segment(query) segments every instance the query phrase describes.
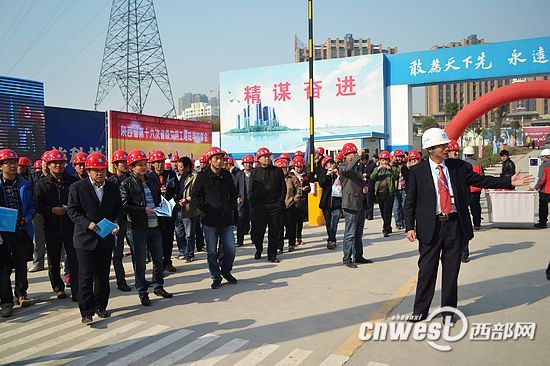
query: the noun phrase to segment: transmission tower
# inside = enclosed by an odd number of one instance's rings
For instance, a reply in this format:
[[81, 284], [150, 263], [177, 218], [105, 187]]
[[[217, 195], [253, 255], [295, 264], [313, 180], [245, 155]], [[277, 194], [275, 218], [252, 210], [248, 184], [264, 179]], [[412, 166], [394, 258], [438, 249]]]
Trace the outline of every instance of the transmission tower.
[[167, 70], [154, 8], [153, 0], [113, 0], [112, 5], [95, 103], [96, 110], [116, 84], [118, 85], [124, 98], [127, 112], [142, 113], [153, 82], [157, 85], [169, 104], [170, 108], [164, 116], [175, 116], [176, 111]]

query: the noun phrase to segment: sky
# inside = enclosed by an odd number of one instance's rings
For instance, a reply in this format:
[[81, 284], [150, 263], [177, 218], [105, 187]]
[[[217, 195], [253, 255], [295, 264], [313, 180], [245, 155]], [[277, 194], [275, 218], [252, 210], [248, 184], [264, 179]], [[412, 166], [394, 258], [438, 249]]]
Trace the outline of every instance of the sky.
[[[294, 34], [303, 41], [307, 41], [307, 0], [200, 0], [155, 0], [155, 9], [175, 104], [177, 109], [177, 99], [186, 92], [198, 92], [210, 95], [217, 94], [220, 72], [294, 62]], [[44, 81], [46, 105], [93, 110], [112, 0], [0, 0], [0, 75]], [[538, 0], [513, 1], [509, 0], [416, 1], [314, 0], [314, 43], [324, 43], [327, 38], [342, 38], [349, 32], [356, 38], [371, 38], [373, 43], [380, 43], [385, 47], [398, 47], [399, 53], [426, 50], [435, 45], [458, 41], [472, 34], [491, 42], [546, 36], [550, 36], [550, 1]], [[170, 107], [154, 85], [144, 110], [148, 114], [164, 114]], [[115, 87], [98, 109], [122, 110], [124, 105], [120, 91]], [[425, 104], [423, 88], [413, 90], [413, 112], [424, 113]]]

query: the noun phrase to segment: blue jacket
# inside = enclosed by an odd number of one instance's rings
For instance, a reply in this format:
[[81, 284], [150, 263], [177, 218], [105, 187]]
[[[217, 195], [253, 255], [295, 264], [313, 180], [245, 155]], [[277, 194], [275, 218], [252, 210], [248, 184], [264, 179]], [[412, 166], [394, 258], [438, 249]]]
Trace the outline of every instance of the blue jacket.
[[[28, 223], [25, 230], [32, 241], [34, 237], [34, 230], [32, 220], [36, 212], [36, 206], [35, 202], [33, 198], [32, 190], [32, 186], [30, 182], [22, 177], [21, 175], [17, 174], [16, 179], [18, 180], [19, 192], [19, 196], [21, 204], [21, 213], [22, 217], [26, 218]], [[0, 193], [2, 196], [2, 202], [7, 205], [8, 201], [6, 191], [4, 186], [2, 172], [0, 172]]]

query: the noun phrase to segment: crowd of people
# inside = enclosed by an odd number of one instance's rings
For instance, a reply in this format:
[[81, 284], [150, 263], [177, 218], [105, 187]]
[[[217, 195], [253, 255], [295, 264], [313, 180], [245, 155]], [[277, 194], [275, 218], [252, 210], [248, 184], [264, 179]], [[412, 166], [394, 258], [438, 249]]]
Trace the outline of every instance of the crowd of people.
[[[84, 325], [91, 323], [94, 316], [108, 318], [109, 275], [112, 262], [119, 291], [131, 291], [123, 265], [125, 241], [129, 247], [134, 271], [134, 285], [142, 306], [150, 306], [149, 287], [158, 297], [171, 298], [172, 294], [164, 288], [165, 272], [176, 272], [172, 257], [174, 238], [178, 249], [178, 259], [188, 263], [195, 260], [195, 251], [206, 251], [212, 289], [220, 288], [224, 279], [230, 284], [238, 283], [232, 272], [237, 247], [243, 246], [247, 234], [255, 248], [254, 259], [261, 260], [264, 252], [264, 238], [267, 229], [267, 261], [278, 263], [287, 243], [288, 253], [303, 244], [303, 224], [308, 218], [308, 197], [316, 181], [322, 190], [319, 207], [325, 219], [328, 250], [336, 250], [339, 220], [344, 217], [344, 233], [342, 239], [343, 265], [350, 268], [373, 261], [364, 257], [362, 237], [366, 220], [374, 220], [374, 205], [378, 203], [383, 223], [381, 229], [384, 238], [392, 234], [392, 215], [396, 230], [405, 230], [408, 239], [420, 241], [419, 282], [414, 312], [423, 318], [431, 301], [440, 252], [452, 249], [452, 256], [443, 256], [445, 305], [456, 305], [456, 279], [460, 262], [468, 262], [468, 242], [473, 236], [469, 210], [473, 218], [473, 228], [477, 230], [481, 224], [480, 190], [485, 187], [513, 188], [528, 181], [514, 173], [498, 178], [485, 177], [471, 146], [464, 149], [465, 161], [459, 160], [459, 143], [448, 140], [441, 130], [424, 133], [423, 144], [428, 154], [423, 161], [421, 151], [383, 151], [371, 157], [352, 143], [347, 143], [332, 157], [321, 146], [315, 151], [313, 172], [306, 172], [307, 164], [302, 152], [280, 154], [274, 160], [270, 149], [263, 147], [241, 159], [242, 170], [225, 151], [213, 146], [195, 162], [189, 157], [167, 156], [161, 151], [114, 151], [111, 157], [111, 174], [107, 157], [99, 153], [78, 153], [71, 159], [76, 175], [66, 172], [67, 158], [60, 150], [47, 151], [31, 166], [30, 160], [9, 149], [0, 150], [0, 206], [18, 211], [15, 232], [0, 232], [0, 300], [2, 318], [11, 316], [15, 298], [18, 305], [25, 307], [34, 304], [28, 296], [27, 272], [45, 271], [46, 252], [48, 274], [53, 292], [58, 299], [67, 298], [66, 287], [70, 288], [71, 299], [78, 303]], [[171, 216], [159, 215], [156, 210], [164, 199], [176, 203]], [[435, 162], [446, 168], [432, 171], [433, 184], [420, 184], [425, 178], [431, 182], [429, 165]], [[152, 281], [146, 280], [145, 271], [148, 262], [152, 262]], [[12, 293], [11, 275], [15, 271], [15, 285]], [[105, 220], [113, 224], [105, 233]], [[33, 266], [27, 270], [27, 262], [33, 260]], [[66, 274], [64, 279], [61, 273], [62, 263]]]

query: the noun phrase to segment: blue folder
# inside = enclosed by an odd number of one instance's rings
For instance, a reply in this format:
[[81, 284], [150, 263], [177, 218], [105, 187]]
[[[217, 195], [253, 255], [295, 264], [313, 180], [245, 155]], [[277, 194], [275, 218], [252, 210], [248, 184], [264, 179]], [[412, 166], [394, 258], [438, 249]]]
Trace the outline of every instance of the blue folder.
[[18, 210], [4, 207], [0, 207], [0, 231], [7, 232], [15, 232], [17, 223], [18, 214]]
[[95, 232], [102, 238], [104, 238], [108, 235], [111, 234], [112, 231], [116, 229], [116, 224], [105, 218], [96, 224], [99, 228], [100, 230]]

